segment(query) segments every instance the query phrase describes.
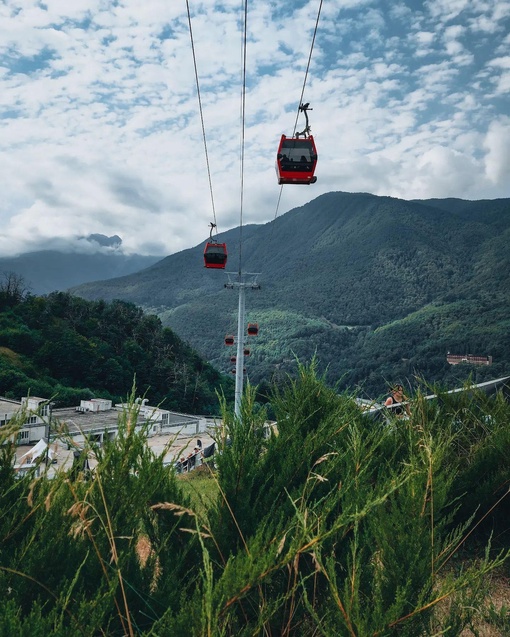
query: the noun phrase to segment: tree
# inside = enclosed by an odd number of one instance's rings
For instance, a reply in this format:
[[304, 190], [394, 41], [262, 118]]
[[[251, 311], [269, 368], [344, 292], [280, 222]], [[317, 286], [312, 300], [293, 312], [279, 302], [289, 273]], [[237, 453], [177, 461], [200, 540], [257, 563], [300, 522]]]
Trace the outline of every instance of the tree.
[[13, 272], [3, 272], [0, 281], [0, 301], [2, 301], [6, 304], [12, 306], [16, 305], [24, 300], [29, 292], [29, 288], [24, 278], [20, 275]]

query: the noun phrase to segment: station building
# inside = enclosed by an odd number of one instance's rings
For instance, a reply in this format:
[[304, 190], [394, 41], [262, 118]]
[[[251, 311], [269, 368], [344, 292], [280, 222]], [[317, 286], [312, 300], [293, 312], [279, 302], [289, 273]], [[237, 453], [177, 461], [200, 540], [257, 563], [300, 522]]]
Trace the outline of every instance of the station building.
[[[21, 445], [34, 445], [42, 439], [56, 444], [81, 447], [86, 441], [102, 444], [106, 439], [112, 440], [117, 436], [119, 428], [119, 420], [128, 408], [127, 404], [112, 404], [112, 400], [98, 399], [82, 400], [78, 407], [56, 408], [48, 399], [37, 397], [25, 397], [18, 401], [0, 397], [0, 427], [5, 426], [15, 418], [21, 416], [23, 422], [17, 433], [16, 444]], [[191, 436], [206, 431], [209, 423], [205, 417], [179, 413], [148, 405], [146, 399], [138, 400], [137, 418], [134, 424], [135, 429], [147, 428], [148, 436], [177, 433]]]

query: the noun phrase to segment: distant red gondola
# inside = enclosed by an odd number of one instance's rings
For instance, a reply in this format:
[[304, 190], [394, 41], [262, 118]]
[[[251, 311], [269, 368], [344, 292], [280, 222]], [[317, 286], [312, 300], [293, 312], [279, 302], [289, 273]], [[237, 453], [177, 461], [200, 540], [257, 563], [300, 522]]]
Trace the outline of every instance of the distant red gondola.
[[226, 343], [224, 344], [230, 346], [234, 345], [234, 336], [232, 335], [226, 335], [224, 342]]
[[250, 350], [249, 348], [245, 348], [244, 351], [244, 356], [249, 356], [250, 354]]
[[231, 356], [230, 358], [230, 362], [232, 363], [236, 363], [237, 357], [235, 356]]
[[247, 332], [249, 336], [257, 336], [258, 334], [258, 324], [254, 323], [249, 323], [247, 327]]
[[300, 111], [304, 112], [306, 119], [306, 128], [300, 133], [296, 133], [296, 137], [288, 137], [282, 135], [278, 149], [276, 163], [276, 170], [279, 184], [302, 184], [307, 185], [315, 183], [317, 179], [314, 175], [318, 157], [313, 135], [309, 135], [310, 127], [308, 121], [307, 110], [309, 110], [309, 104], [304, 104], [299, 107]]
[[204, 251], [204, 264], [206, 268], [219, 269], [224, 269], [227, 262], [227, 251], [226, 244], [214, 240], [212, 236], [213, 229], [216, 227], [216, 224], [210, 222], [210, 238], [208, 243], [207, 241]]

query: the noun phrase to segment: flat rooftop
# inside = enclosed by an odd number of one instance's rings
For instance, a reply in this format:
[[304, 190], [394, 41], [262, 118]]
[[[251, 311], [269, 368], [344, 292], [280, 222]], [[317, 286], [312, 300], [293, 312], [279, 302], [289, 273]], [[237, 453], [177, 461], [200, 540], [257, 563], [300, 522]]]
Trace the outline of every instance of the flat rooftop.
[[10, 418], [14, 412], [18, 412], [21, 408], [21, 404], [19, 401], [11, 400], [0, 396], [0, 420], [7, 414]]
[[[58, 430], [59, 424], [65, 424], [70, 434], [76, 434], [81, 432], [104, 431], [110, 429], [117, 428], [119, 417], [122, 413], [121, 410], [114, 409], [96, 412], [81, 412], [73, 408], [66, 408], [54, 409], [52, 412], [52, 430]], [[137, 425], [143, 424], [146, 420], [142, 417], [138, 417]]]
[[[107, 410], [94, 412], [90, 411], [83, 412], [78, 410], [74, 407], [55, 409], [52, 412], [52, 429], [58, 430], [58, 423], [65, 424], [70, 434], [98, 432], [102, 432], [106, 430], [117, 429], [119, 418], [123, 413], [122, 407], [117, 407]], [[168, 412], [168, 422], [165, 423], [165, 427], [177, 427], [195, 422], [200, 418], [197, 416], [190, 416], [172, 412]], [[146, 407], [145, 410], [139, 412], [136, 425], [141, 426], [147, 423], [154, 409]]]

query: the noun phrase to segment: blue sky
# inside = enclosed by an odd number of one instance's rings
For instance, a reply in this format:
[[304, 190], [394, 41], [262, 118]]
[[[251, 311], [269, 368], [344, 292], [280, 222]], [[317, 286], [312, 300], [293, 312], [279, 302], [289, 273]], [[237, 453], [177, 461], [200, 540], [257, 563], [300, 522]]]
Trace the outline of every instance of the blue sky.
[[[0, 6], [0, 256], [47, 248], [87, 250], [91, 245], [77, 238], [92, 233], [122, 236], [124, 251], [165, 255], [196, 245], [206, 238], [213, 213], [202, 138], [185, 0], [45, 0], [3, 0]], [[308, 187], [284, 186], [278, 215], [329, 191], [367, 192], [405, 198], [458, 197], [469, 199], [510, 197], [510, 0], [394, 0], [324, 0], [304, 100], [311, 103], [310, 120], [319, 155], [316, 184]], [[274, 219], [280, 190], [273, 169], [280, 134], [292, 134], [320, 0], [276, 3], [272, 0], [249, 0], [243, 222], [264, 223]], [[240, 176], [242, 24], [244, 4], [241, 0], [189, 0], [204, 114], [218, 231], [240, 225]]]

